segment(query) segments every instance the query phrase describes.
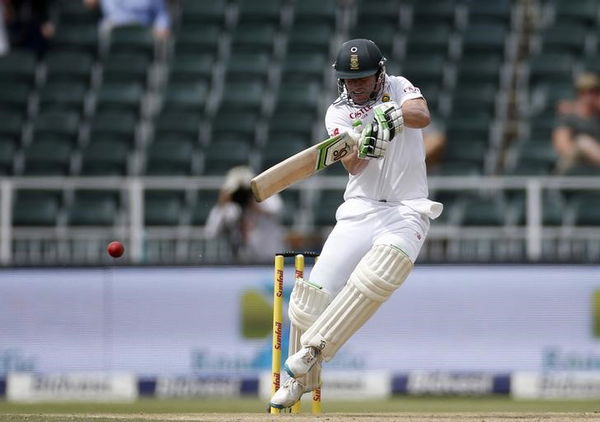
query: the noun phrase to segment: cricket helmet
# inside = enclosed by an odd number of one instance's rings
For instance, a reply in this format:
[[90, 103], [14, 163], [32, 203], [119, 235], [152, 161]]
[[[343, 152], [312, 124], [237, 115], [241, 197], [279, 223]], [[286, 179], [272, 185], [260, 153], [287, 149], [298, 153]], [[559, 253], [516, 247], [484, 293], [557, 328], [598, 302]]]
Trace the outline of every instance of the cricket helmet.
[[342, 44], [337, 54], [335, 62], [333, 65], [338, 80], [351, 79], [356, 79], [374, 75], [383, 69], [386, 59], [378, 47], [373, 41], [365, 39], [352, 39]]

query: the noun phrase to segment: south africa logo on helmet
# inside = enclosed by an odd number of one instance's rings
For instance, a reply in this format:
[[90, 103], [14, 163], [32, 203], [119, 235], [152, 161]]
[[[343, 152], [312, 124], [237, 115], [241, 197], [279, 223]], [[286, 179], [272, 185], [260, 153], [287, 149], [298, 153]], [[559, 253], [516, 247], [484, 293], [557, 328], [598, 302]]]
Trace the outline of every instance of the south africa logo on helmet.
[[382, 67], [386, 60], [378, 47], [373, 41], [365, 39], [352, 39], [342, 44], [337, 54], [335, 62], [333, 66], [335, 70], [337, 79], [358, 79], [376, 74]]

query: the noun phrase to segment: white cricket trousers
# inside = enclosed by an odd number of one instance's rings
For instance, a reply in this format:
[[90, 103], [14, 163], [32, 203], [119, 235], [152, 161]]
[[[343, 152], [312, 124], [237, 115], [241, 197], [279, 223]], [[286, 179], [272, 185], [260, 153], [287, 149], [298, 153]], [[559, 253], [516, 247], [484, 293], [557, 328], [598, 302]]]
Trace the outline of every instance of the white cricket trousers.
[[324, 290], [333, 296], [337, 295], [349, 279], [350, 275], [360, 260], [374, 245], [383, 244], [394, 245], [406, 253], [414, 264], [430, 227], [429, 217], [416, 211], [405, 205], [393, 204], [361, 198], [350, 198], [339, 207], [336, 213], [337, 223], [328, 237], [324, 245], [320, 256], [310, 274], [310, 281], [322, 286]]

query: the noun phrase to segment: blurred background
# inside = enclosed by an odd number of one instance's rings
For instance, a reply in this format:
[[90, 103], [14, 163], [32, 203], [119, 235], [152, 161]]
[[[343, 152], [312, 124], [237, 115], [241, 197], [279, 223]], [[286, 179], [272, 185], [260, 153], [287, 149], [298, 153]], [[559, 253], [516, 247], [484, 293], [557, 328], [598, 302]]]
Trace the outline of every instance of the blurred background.
[[[573, 390], [599, 396], [600, 229], [600, 2], [595, 0], [46, 0], [0, 0], [0, 264], [0, 374], [123, 371], [143, 376], [129, 393], [165, 391], [188, 395], [256, 393], [269, 363], [271, 256], [277, 249], [318, 250], [332, 227], [348, 176], [339, 164], [259, 205], [250, 198], [247, 181], [250, 176], [327, 137], [322, 119], [337, 94], [331, 59], [343, 41], [357, 37], [373, 39], [387, 58], [387, 74], [404, 76], [422, 90], [434, 118], [425, 132], [431, 197], [446, 204], [444, 214], [434, 222], [418, 262], [414, 282], [394, 302], [412, 328], [401, 329], [391, 304], [340, 359], [339, 368], [379, 371], [361, 393], [388, 379], [390, 391], [423, 393], [457, 391], [510, 394], [512, 382], [532, 397], [542, 394], [531, 385], [558, 386], [544, 395]], [[105, 252], [108, 242], [122, 240], [126, 254], [116, 261]], [[365, 346], [394, 332], [380, 355]], [[548, 371], [565, 371], [545, 384], [536, 377]], [[394, 363], [373, 366], [363, 355]], [[213, 378], [152, 378], [159, 374]], [[51, 393], [60, 390], [60, 379], [48, 382]], [[534, 377], [513, 379], [519, 369]], [[0, 377], [0, 394], [11, 386]]]

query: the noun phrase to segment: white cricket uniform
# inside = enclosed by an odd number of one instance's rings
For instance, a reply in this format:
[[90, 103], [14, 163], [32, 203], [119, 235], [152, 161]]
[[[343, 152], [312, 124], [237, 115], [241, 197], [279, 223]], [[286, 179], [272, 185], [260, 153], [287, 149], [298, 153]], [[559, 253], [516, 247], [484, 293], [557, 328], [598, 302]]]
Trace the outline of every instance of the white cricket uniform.
[[[336, 216], [337, 223], [323, 246], [320, 258], [311, 272], [310, 280], [320, 285], [333, 296], [339, 292], [360, 260], [375, 244], [390, 244], [402, 249], [414, 263], [429, 229], [430, 219], [437, 218], [442, 210], [442, 204], [429, 200], [426, 175], [425, 152], [421, 129], [404, 127], [389, 144], [384, 158], [369, 160], [368, 165], [358, 174], [350, 176], [344, 195], [345, 202], [337, 209]], [[377, 102], [367, 106], [353, 106], [337, 99], [328, 109], [325, 120], [328, 133], [334, 135], [352, 129], [352, 123], [358, 119], [365, 125], [373, 121], [373, 108], [382, 102], [382, 98], [401, 104], [411, 99], [423, 98], [419, 89], [413, 86], [406, 78], [386, 75], [382, 97]]]

